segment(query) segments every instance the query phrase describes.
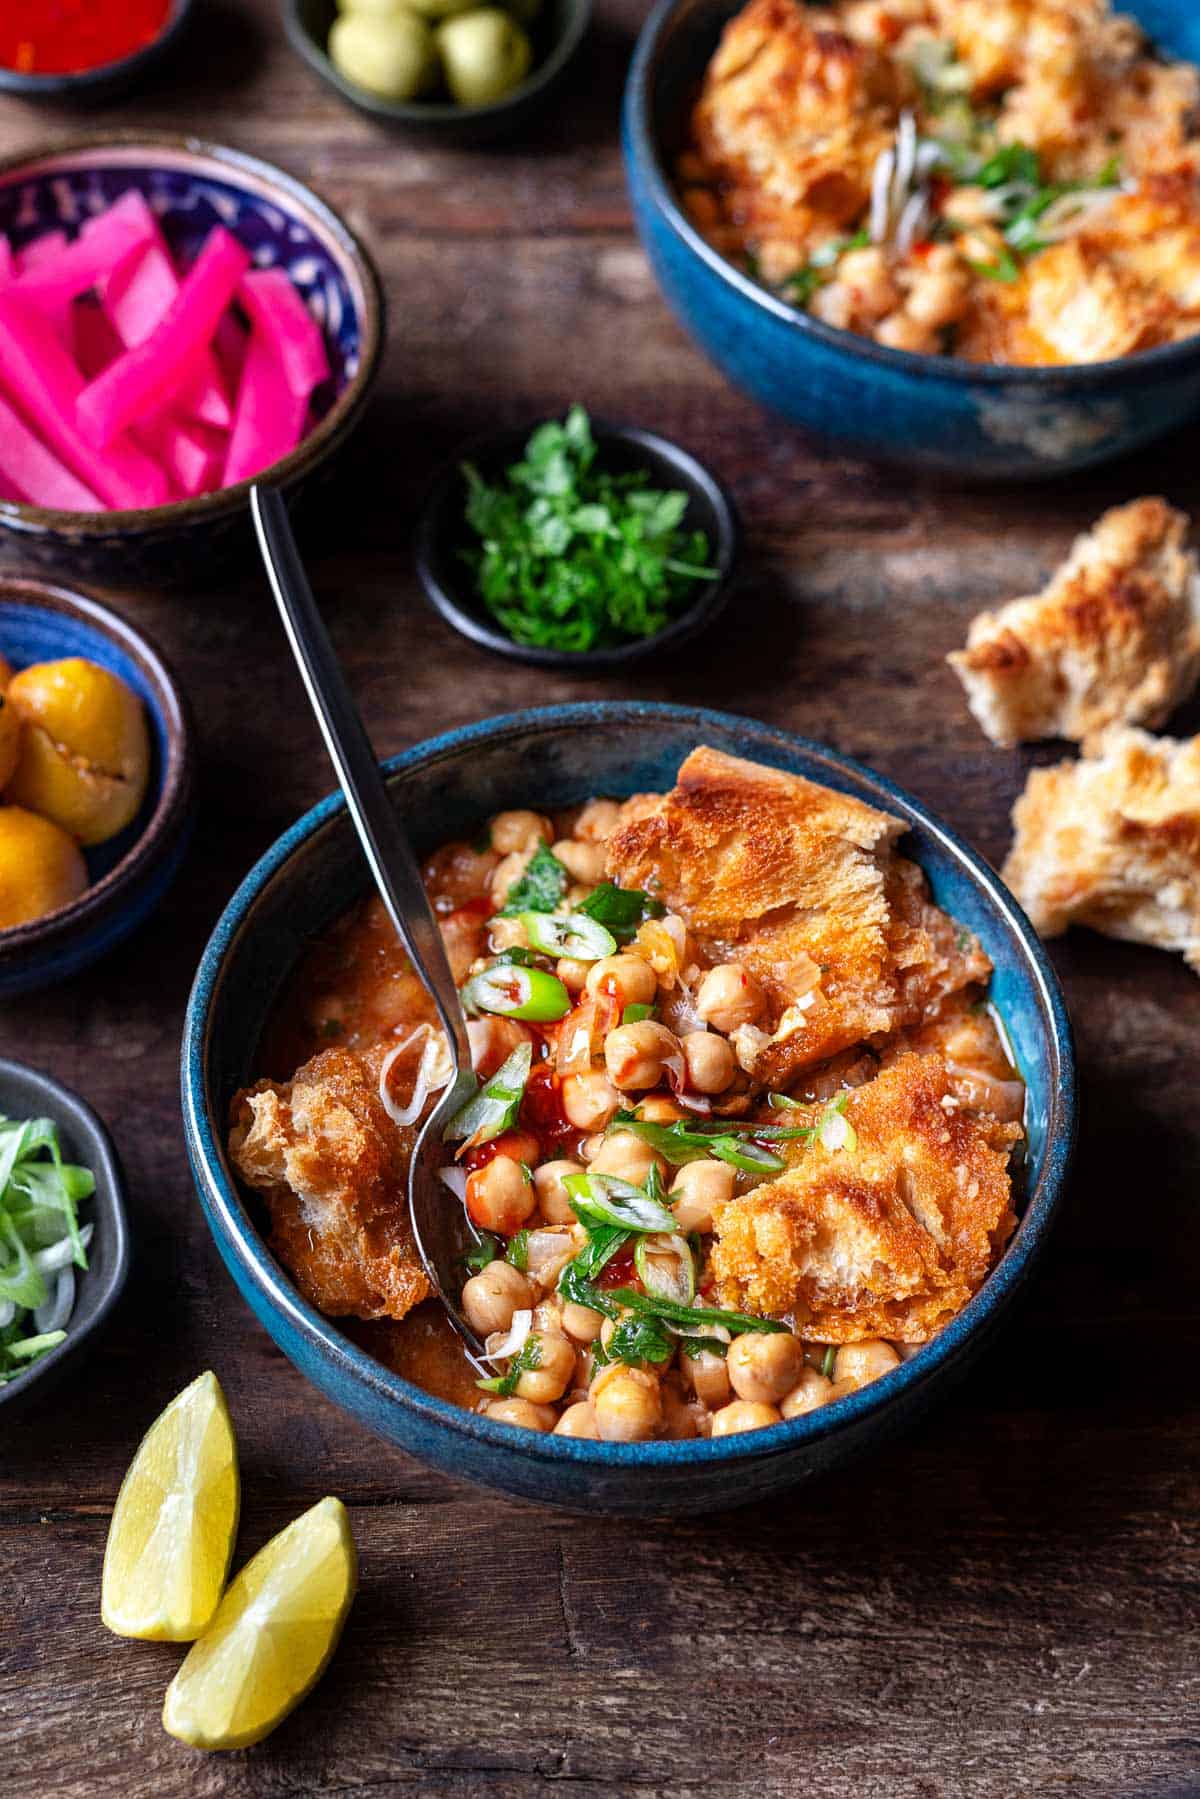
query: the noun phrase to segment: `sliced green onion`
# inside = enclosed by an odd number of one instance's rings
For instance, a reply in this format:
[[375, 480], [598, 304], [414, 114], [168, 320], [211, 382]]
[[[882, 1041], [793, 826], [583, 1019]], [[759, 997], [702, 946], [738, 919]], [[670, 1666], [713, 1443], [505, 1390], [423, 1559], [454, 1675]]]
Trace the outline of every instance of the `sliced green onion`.
[[816, 1135], [823, 1148], [830, 1152], [844, 1150], [851, 1153], [857, 1149], [858, 1143], [857, 1133], [845, 1113], [849, 1095], [843, 1091], [826, 1109], [816, 1128]]
[[527, 1041], [519, 1045], [478, 1093], [459, 1110], [444, 1128], [443, 1139], [449, 1141], [465, 1138], [476, 1144], [488, 1141], [515, 1125], [531, 1069], [532, 1045]]
[[827, 1379], [832, 1379], [835, 1362], [835, 1349], [834, 1345], [828, 1345], [822, 1358], [820, 1369], [821, 1374]]
[[770, 1109], [804, 1109], [803, 1103], [787, 1095], [773, 1091], [768, 1096], [768, 1105]]
[[685, 1238], [675, 1233], [670, 1236], [651, 1235], [640, 1237], [634, 1251], [636, 1270], [649, 1294], [689, 1306], [695, 1294], [695, 1266], [691, 1250]]
[[771, 1173], [783, 1171], [787, 1165], [784, 1160], [763, 1145], [752, 1140], [730, 1136], [720, 1136], [710, 1139], [709, 1148], [714, 1156], [741, 1171], [751, 1173]]
[[561, 917], [537, 911], [527, 911], [519, 914], [519, 920], [533, 948], [546, 955], [569, 957], [576, 960], [594, 962], [613, 955], [618, 948], [616, 938], [604, 926], [582, 912], [573, 912]]
[[778, 1321], [716, 1308], [689, 1306], [622, 1287], [609, 1290], [608, 1298], [621, 1306], [666, 1320], [693, 1326], [708, 1324], [723, 1327], [735, 1335], [750, 1332], [785, 1333], [789, 1328]]
[[627, 1025], [645, 1020], [654, 1017], [657, 1009], [654, 1004], [632, 1003], [624, 1007], [622, 1015], [622, 1024]]
[[462, 1002], [467, 1011], [482, 1012], [534, 1022], [552, 1022], [564, 1017], [571, 1008], [571, 998], [564, 984], [555, 976], [542, 969], [509, 965], [492, 965], [470, 979], [461, 991]]
[[672, 1236], [675, 1231], [675, 1220], [671, 1212], [640, 1188], [615, 1176], [594, 1172], [565, 1176], [563, 1183], [577, 1217], [586, 1224], [605, 1224], [636, 1232], [659, 1232]]
[[10, 1342], [5, 1346], [7, 1355], [14, 1360], [23, 1361], [32, 1361], [47, 1353], [66, 1339], [66, 1331], [61, 1329]]

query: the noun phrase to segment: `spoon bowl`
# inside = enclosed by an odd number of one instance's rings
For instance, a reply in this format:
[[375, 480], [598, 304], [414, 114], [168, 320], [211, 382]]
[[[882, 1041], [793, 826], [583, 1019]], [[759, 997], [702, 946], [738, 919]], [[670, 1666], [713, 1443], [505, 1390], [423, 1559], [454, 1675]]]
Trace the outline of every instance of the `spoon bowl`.
[[452, 1205], [437, 1171], [445, 1164], [444, 1131], [450, 1119], [477, 1091], [465, 1018], [440, 931], [424, 887], [417, 858], [390, 799], [363, 721], [347, 686], [303, 568], [283, 499], [278, 489], [256, 485], [251, 490], [251, 513], [263, 561], [287, 636], [379, 895], [415, 970], [433, 1000], [454, 1060], [455, 1074], [424, 1127], [409, 1167], [408, 1197], [415, 1243], [433, 1291], [438, 1294], [473, 1360], [484, 1351], [461, 1311], [457, 1297], [464, 1254], [475, 1239], [463, 1206]]

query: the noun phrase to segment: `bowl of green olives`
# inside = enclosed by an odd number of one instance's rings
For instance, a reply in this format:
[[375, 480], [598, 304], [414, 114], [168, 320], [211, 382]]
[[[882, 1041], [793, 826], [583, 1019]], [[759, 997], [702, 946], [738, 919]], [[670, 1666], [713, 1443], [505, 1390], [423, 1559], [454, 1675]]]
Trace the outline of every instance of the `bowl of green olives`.
[[291, 44], [310, 66], [360, 112], [386, 125], [435, 137], [448, 145], [469, 146], [517, 133], [543, 106], [579, 51], [590, 19], [590, 0], [357, 0], [283, 0], [284, 23]]

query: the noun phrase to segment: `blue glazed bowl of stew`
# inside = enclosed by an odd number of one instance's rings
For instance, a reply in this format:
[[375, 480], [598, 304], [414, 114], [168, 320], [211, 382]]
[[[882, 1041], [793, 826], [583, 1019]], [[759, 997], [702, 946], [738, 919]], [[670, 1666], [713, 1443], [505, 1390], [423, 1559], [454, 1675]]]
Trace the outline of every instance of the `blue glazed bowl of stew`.
[[926, 869], [937, 901], [981, 938], [995, 965], [993, 996], [1028, 1088], [1028, 1181], [1019, 1227], [985, 1287], [934, 1343], [881, 1380], [812, 1414], [756, 1432], [713, 1440], [611, 1444], [530, 1432], [467, 1412], [412, 1385], [370, 1356], [303, 1299], [265, 1245], [254, 1200], [238, 1187], [225, 1148], [231, 1098], [259, 1074], [258, 1047], [273, 1008], [310, 939], [366, 894], [370, 884], [341, 797], [328, 798], [291, 827], [251, 871], [222, 915], [201, 961], [188, 1008], [182, 1054], [182, 1097], [189, 1157], [205, 1216], [236, 1285], [273, 1340], [320, 1390], [382, 1437], [442, 1471], [539, 1503], [608, 1514], [659, 1515], [707, 1512], [769, 1497], [868, 1451], [901, 1428], [964, 1373], [1003, 1322], [1033, 1273], [1063, 1191], [1075, 1133], [1075, 1073], [1070, 1028], [1057, 980], [1029, 922], [990, 867], [915, 800], [870, 770], [816, 743], [747, 719], [685, 706], [619, 701], [521, 712], [451, 732], [418, 745], [385, 764], [391, 792], [422, 854], [455, 835], [472, 836], [490, 813], [512, 806], [566, 807], [593, 795], [670, 788], [683, 757], [701, 743], [809, 776], [903, 817], [911, 834], [905, 847]]
[[[799, 312], [719, 254], [689, 222], [678, 201], [672, 170], [685, 141], [687, 115], [724, 25], [740, 8], [743, 0], [659, 0], [639, 36], [624, 95], [622, 144], [636, 226], [663, 293], [684, 326], [731, 382], [793, 424], [874, 457], [969, 480], [1029, 480], [1055, 477], [1126, 454], [1187, 421], [1200, 405], [1200, 336], [1101, 364], [1034, 368], [976, 365], [951, 357], [893, 350]], [[1170, 55], [1200, 62], [1200, 11], [1191, 0], [1133, 0], [1119, 9], [1135, 16], [1155, 43]]]
[[0, 1000], [65, 981], [108, 953], [140, 927], [164, 900], [185, 856], [194, 819], [196, 750], [189, 706], [168, 662], [146, 636], [87, 594], [32, 580], [0, 577], [0, 655], [17, 671], [32, 664], [77, 657], [99, 664], [124, 680], [143, 702], [151, 745], [151, 767], [146, 796], [137, 817], [114, 838], [85, 852], [90, 886], [77, 900], [41, 918], [0, 932]]
[[[324, 483], [365, 410], [377, 378], [385, 332], [382, 286], [368, 253], [337, 212], [288, 173], [241, 151], [191, 138], [115, 130], [23, 152], [0, 162], [0, 232], [18, 254], [32, 239], [51, 231], [73, 236], [84, 221], [134, 189], [145, 197], [179, 266], [193, 262], [213, 225], [222, 224], [246, 247], [256, 269], [278, 268], [286, 272], [323, 331], [331, 375], [314, 394], [312, 428], [295, 449], [259, 476], [281, 488], [290, 503]], [[23, 567], [124, 584], [170, 577], [194, 582], [199, 570], [251, 553], [253, 545], [248, 508], [250, 480], [153, 508], [80, 513], [56, 510], [0, 497], [0, 554], [19, 557]]]

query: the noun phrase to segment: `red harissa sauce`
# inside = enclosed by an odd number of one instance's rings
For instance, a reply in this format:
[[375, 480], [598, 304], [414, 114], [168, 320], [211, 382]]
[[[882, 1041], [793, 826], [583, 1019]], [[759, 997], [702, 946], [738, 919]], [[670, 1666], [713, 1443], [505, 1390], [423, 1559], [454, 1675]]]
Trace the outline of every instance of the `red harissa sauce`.
[[171, 0], [14, 0], [0, 6], [0, 65], [24, 74], [80, 73], [116, 62], [153, 42], [161, 33], [171, 13]]

